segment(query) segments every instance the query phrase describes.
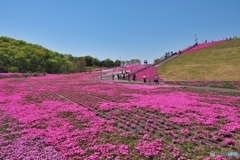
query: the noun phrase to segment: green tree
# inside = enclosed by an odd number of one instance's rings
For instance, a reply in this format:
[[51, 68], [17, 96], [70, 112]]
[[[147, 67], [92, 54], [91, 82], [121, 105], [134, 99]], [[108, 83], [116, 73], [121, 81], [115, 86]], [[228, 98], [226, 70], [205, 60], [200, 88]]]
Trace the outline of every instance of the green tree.
[[121, 65], [121, 61], [119, 60], [115, 60], [114, 65], [116, 67], [120, 66]]
[[89, 56], [85, 56], [85, 58], [86, 66], [91, 67], [92, 65], [92, 61], [93, 57], [92, 57], [88, 55]]
[[[74, 57], [70, 54], [61, 54], [43, 47], [41, 45], [28, 43], [24, 41], [20, 40], [16, 40], [12, 38], [6, 37], [0, 37], [0, 71], [7, 71], [9, 67], [10, 71], [25, 71], [40, 72], [55, 73], [74, 72], [85, 71], [86, 67], [99, 66], [100, 64], [100, 60], [96, 58], [91, 57], [90, 55], [79, 57]], [[110, 67], [119, 66], [119, 59], [114, 62], [109, 58], [101, 62], [101, 64], [106, 67]]]
[[14, 66], [10, 66], [12, 67], [9, 67], [9, 72], [16, 73], [14, 72], [19, 72], [19, 71], [18, 67]]
[[96, 58], [92, 58], [92, 66], [99, 66], [100, 61]]
[[104, 59], [104, 66], [109, 68], [114, 66], [114, 62], [110, 59], [108, 57], [105, 61]]
[[154, 59], [154, 63], [155, 63], [157, 62], [161, 59], [158, 58]]
[[126, 63], [126, 61], [122, 60], [121, 62], [121, 66], [122, 64], [124, 66]]
[[16, 63], [14, 63], [15, 65], [13, 66], [18, 66], [18, 67], [21, 72], [21, 70], [28, 71], [29, 71], [29, 61], [27, 61], [25, 53], [22, 51], [18, 52], [17, 52], [14, 58], [15, 59], [14, 62]]
[[78, 72], [82, 72], [86, 71], [86, 62], [84, 57], [79, 57], [81, 58], [77, 58], [76, 63], [76, 71]]

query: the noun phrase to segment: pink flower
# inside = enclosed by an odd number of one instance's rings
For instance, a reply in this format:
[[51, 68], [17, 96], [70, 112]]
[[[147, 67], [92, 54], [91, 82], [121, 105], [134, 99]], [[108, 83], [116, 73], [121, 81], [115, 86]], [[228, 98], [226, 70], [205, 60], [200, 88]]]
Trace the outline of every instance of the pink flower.
[[162, 146], [161, 141], [157, 140], [156, 140], [152, 142], [142, 141], [140, 141], [136, 147], [136, 148], [139, 152], [142, 156], [143, 155], [148, 158], [152, 156], [154, 156], [158, 155], [161, 150], [162, 150]]
[[224, 145], [231, 145], [235, 143], [235, 142], [233, 139], [229, 138], [225, 138], [223, 142]]
[[191, 132], [187, 129], [181, 129], [181, 133], [185, 135], [189, 135], [190, 133]]
[[149, 140], [150, 138], [148, 134], [144, 134], [143, 139], [145, 140]]
[[120, 145], [118, 149], [119, 153], [123, 155], [129, 155], [129, 147], [126, 145]]

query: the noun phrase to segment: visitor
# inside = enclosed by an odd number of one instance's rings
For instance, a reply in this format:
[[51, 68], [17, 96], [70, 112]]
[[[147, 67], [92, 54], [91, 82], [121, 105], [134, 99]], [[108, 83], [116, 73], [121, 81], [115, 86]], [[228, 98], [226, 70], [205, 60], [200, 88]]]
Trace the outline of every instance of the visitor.
[[112, 80], [114, 80], [114, 74], [112, 72]]
[[133, 77], [133, 81], [137, 80], [136, 79], [136, 75], [134, 73]]
[[156, 84], [159, 84], [159, 79], [157, 74], [154, 81]]
[[130, 81], [130, 74], [128, 74], [128, 81]]
[[146, 77], [144, 73], [143, 80], [145, 84], [146, 82]]
[[117, 75], [118, 81], [120, 78], [119, 74], [118, 73]]

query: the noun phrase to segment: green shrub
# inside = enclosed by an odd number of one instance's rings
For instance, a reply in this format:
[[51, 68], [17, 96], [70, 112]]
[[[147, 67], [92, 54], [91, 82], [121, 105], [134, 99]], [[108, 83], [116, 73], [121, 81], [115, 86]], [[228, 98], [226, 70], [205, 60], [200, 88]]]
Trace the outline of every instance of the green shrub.
[[18, 67], [14, 66], [10, 67], [9, 68], [9, 72], [13, 72], [14, 73], [19, 71]]

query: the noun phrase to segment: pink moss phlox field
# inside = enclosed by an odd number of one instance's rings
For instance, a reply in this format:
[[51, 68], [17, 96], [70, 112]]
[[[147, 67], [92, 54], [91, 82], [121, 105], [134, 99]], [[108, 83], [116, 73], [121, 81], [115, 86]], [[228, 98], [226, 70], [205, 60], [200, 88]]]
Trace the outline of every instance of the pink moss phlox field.
[[[139, 81], [143, 81], [143, 78], [144, 74], [145, 74], [147, 82], [148, 81], [149, 81], [153, 82], [156, 76], [157, 75], [158, 75], [157, 71], [157, 67], [150, 67], [137, 73], [136, 74], [136, 79]], [[161, 78], [158, 79], [161, 80]]]
[[153, 141], [150, 140], [150, 138], [146, 138], [146, 135], [144, 135], [143, 140], [139, 140], [138, 144], [137, 144], [136, 148], [140, 154], [145, 156], [145, 157], [149, 158], [153, 156], [157, 156], [162, 149], [161, 139], [157, 139]]
[[139, 69], [141, 69], [147, 66], [140, 64], [138, 65], [127, 65], [114, 68], [113, 71], [116, 71], [114, 72], [119, 71], [125, 71], [123, 72], [128, 71], [128, 72], [131, 71], [129, 72], [135, 71]]
[[16, 77], [20, 77], [24, 76], [20, 73], [0, 73], [0, 79], [5, 78]]
[[194, 159], [207, 159], [211, 158], [208, 154], [212, 151], [220, 151], [219, 148], [230, 151], [237, 151], [240, 147], [239, 135], [240, 131], [240, 97], [237, 95], [233, 96], [229, 95], [220, 95], [209, 92], [203, 93], [191, 92], [178, 87], [173, 88], [159, 85], [121, 84], [98, 80], [99, 72], [87, 73], [64, 75], [48, 75], [44, 77], [12, 78], [0, 80], [0, 159], [87, 159], [91, 160], [102, 159]]
[[227, 40], [221, 40], [214, 42], [204, 43], [192, 48], [193, 49], [191, 49], [187, 51], [183, 53], [185, 54], [190, 53], [201, 49], [205, 49], [204, 48], [212, 46], [226, 41]]

